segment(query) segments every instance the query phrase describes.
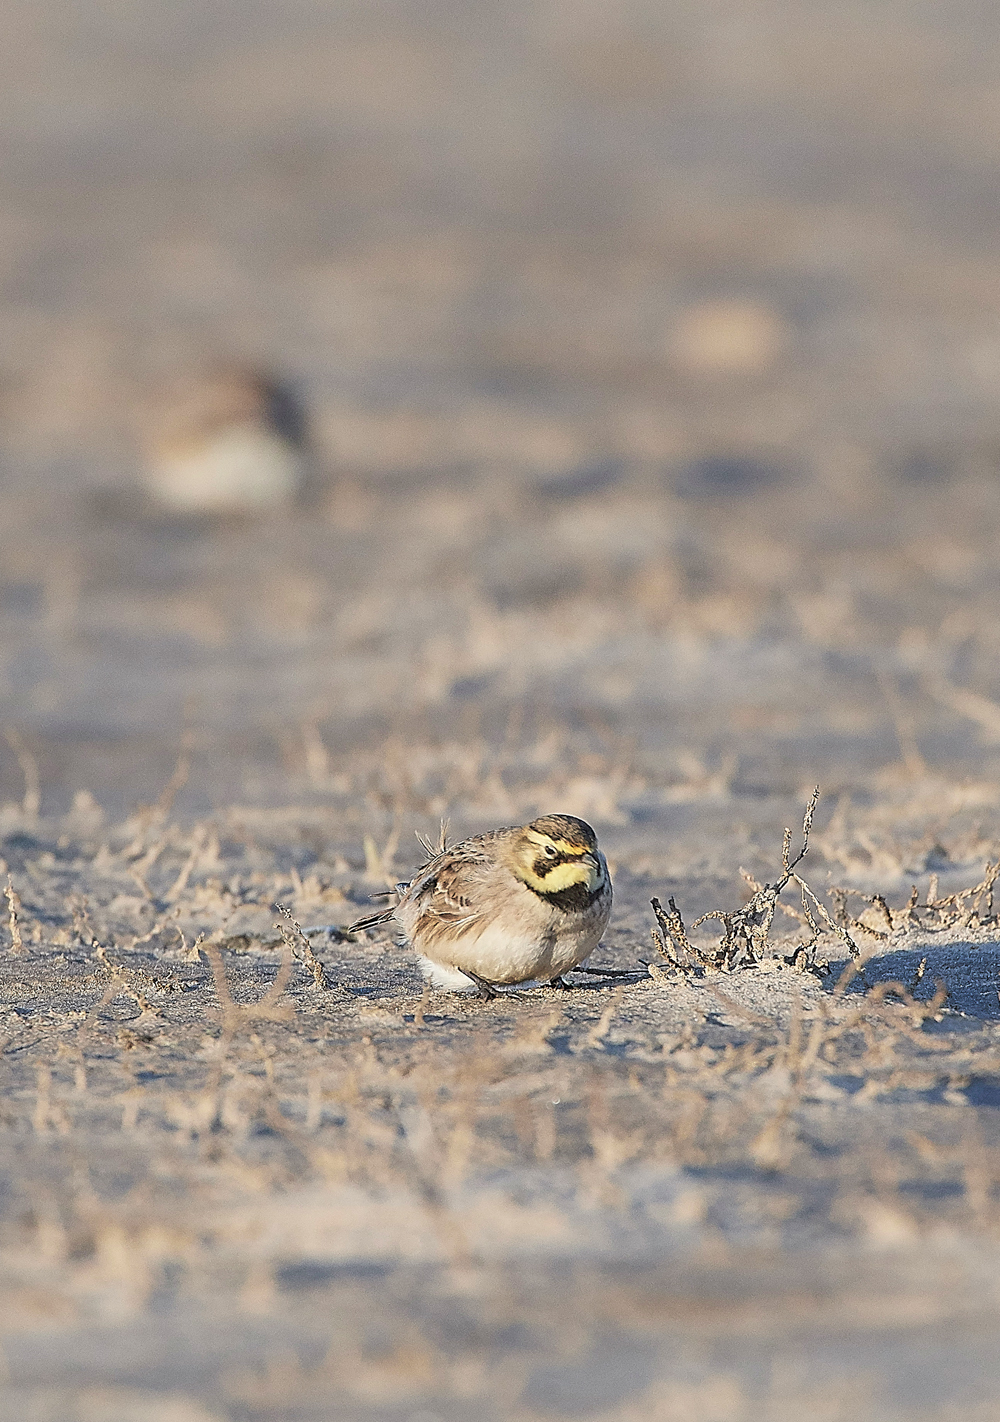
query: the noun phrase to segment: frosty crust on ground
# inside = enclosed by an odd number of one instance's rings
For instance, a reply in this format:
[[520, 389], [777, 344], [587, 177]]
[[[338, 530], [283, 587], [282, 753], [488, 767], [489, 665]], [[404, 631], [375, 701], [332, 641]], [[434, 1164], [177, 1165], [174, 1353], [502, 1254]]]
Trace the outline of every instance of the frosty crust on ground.
[[[842, 906], [865, 965], [838, 996], [843, 938], [828, 931], [818, 944], [834, 968], [824, 979], [784, 962], [812, 931], [777, 911], [757, 967], [679, 972], [661, 954], [659, 976], [609, 988], [594, 981], [569, 994], [534, 988], [490, 1004], [423, 992], [414, 962], [390, 941], [311, 940], [312, 964], [296, 928], [318, 910], [351, 919], [377, 886], [350, 842], [288, 870], [288, 845], [298, 843], [295, 813], [256, 817], [251, 835], [173, 821], [166, 798], [160, 808], [91, 837], [35, 815], [5, 840], [17, 926], [2, 959], [5, 1095], [0, 1160], [8, 1186], [0, 1205], [0, 1269], [17, 1312], [0, 1319], [11, 1382], [21, 1388], [62, 1358], [95, 1357], [72, 1373], [118, 1387], [152, 1326], [186, 1368], [194, 1347], [183, 1328], [212, 1308], [199, 1355], [216, 1397], [270, 1396], [241, 1340], [254, 1325], [304, 1359], [267, 1385], [285, 1401], [380, 1386], [382, 1397], [430, 1399], [503, 1397], [509, 1417], [569, 1386], [550, 1371], [585, 1338], [599, 1351], [612, 1327], [650, 1361], [633, 1405], [644, 1415], [677, 1384], [673, 1323], [704, 1297], [696, 1326], [709, 1351], [756, 1320], [758, 1359], [778, 1357], [793, 1320], [801, 1349], [816, 1359], [866, 1318], [868, 1345], [910, 1347], [924, 1359], [961, 1346], [962, 1299], [989, 1311], [995, 1294], [996, 1101], [1000, 1100], [996, 938], [990, 925], [965, 925], [976, 896], [922, 891], [906, 925], [906, 891], [887, 905], [900, 924], [883, 940], [879, 906], [853, 898]], [[635, 877], [624, 864], [616, 874], [620, 912], [600, 961], [623, 964], [648, 954], [651, 891], [687, 903], [697, 884]], [[505, 1309], [522, 1321], [549, 1318], [545, 1344], [497, 1345], [502, 1366], [469, 1382], [472, 1351], [437, 1338], [431, 1319], [475, 1316], [492, 1330]], [[379, 1318], [417, 1341], [433, 1382], [421, 1384], [368, 1358], [338, 1372], [356, 1320]], [[736, 1422], [755, 1396], [749, 1357], [726, 1373]], [[692, 934], [707, 952], [724, 940], [726, 924], [712, 919]], [[90, 1339], [110, 1325], [122, 1344], [94, 1352]], [[766, 879], [775, 839], [768, 833], [756, 871]], [[878, 1388], [898, 1385], [879, 1353]], [[934, 1004], [939, 974], [955, 999]]]

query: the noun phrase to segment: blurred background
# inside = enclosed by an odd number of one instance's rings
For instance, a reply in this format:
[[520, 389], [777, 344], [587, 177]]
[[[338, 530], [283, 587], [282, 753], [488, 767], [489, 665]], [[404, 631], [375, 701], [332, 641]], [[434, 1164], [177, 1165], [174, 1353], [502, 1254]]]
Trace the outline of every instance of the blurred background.
[[[975, 0], [5, 0], [0, 65], [0, 830], [3, 1108], [0, 1130], [0, 1380], [9, 1416], [57, 1422], [593, 1417], [598, 1422], [991, 1422], [997, 1415], [997, 954], [993, 891], [1000, 810], [1000, 10]], [[412, 831], [462, 833], [560, 810], [590, 819], [611, 862], [617, 903], [600, 961], [633, 964], [648, 953], [653, 894], [694, 918], [777, 878], [781, 840], [822, 783], [806, 873], [817, 894], [881, 956], [855, 999], [775, 961], [773, 973], [514, 995], [495, 1003], [424, 997], [411, 954], [342, 933], [419, 855]], [[282, 990], [276, 901], [314, 934], [310, 949]]]
[[[578, 754], [563, 808], [627, 819], [641, 800], [719, 784], [735, 795], [787, 794], [818, 777], [837, 788], [891, 765], [988, 773], [999, 729], [998, 615], [1000, 26], [980, 0], [626, 0], [614, 6], [591, 0], [198, 1], [8, 0], [0, 94], [0, 452], [0, 715], [18, 744], [0, 755], [0, 794], [20, 796], [25, 752], [36, 762], [44, 807], [62, 811], [83, 790], [120, 809], [159, 792], [185, 743], [199, 768], [179, 802], [191, 813], [234, 797], [271, 803], [344, 789], [366, 750], [381, 758], [387, 738], [455, 765], [455, 746], [507, 746], [506, 791], [466, 793], [485, 816], [504, 809], [512, 777], [543, 779], [575, 735]], [[628, 743], [629, 766], [608, 789], [609, 746]], [[428, 814], [457, 799], [425, 771]], [[586, 780], [589, 754], [606, 778]]]

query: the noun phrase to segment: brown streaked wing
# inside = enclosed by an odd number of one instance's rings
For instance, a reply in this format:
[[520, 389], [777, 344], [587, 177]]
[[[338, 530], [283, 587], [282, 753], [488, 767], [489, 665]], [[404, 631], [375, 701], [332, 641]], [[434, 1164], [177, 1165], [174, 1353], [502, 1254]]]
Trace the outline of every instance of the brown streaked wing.
[[420, 898], [420, 911], [417, 927], [417, 933], [428, 938], [453, 936], [462, 932], [470, 925], [483, 916], [483, 911], [471, 909], [469, 894], [464, 886], [470, 874], [478, 878], [483, 870], [494, 867], [491, 858], [480, 850], [469, 847], [462, 852], [458, 850], [440, 857], [438, 866], [425, 882]]

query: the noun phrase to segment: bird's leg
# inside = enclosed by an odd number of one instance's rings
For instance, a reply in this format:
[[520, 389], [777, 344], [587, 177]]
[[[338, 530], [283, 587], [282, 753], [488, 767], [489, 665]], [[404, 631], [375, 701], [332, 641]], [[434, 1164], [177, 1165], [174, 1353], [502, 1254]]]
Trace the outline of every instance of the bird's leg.
[[494, 1000], [498, 995], [496, 988], [488, 981], [476, 974], [468, 970], [462, 970], [469, 979], [476, 985], [480, 998], [487, 1000]]

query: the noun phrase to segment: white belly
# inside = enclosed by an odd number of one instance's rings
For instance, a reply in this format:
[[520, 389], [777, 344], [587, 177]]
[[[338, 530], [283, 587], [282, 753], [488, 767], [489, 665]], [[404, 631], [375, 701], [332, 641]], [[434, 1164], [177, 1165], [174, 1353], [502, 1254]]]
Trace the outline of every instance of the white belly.
[[607, 922], [607, 914], [598, 914], [587, 925], [579, 925], [573, 932], [553, 933], [543, 936], [506, 931], [496, 924], [488, 924], [476, 936], [470, 933], [446, 943], [435, 944], [433, 958], [426, 950], [420, 954], [420, 963], [425, 976], [432, 985], [453, 990], [462, 990], [474, 986], [463, 970], [469, 971], [491, 983], [517, 983], [540, 979], [551, 979], [579, 965], [594, 951]]

